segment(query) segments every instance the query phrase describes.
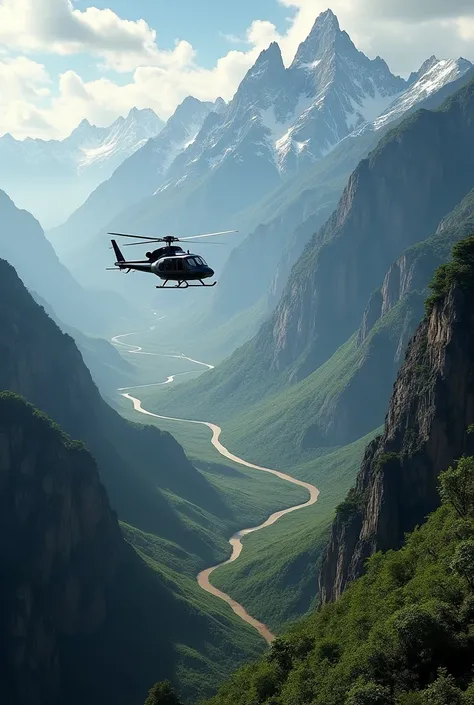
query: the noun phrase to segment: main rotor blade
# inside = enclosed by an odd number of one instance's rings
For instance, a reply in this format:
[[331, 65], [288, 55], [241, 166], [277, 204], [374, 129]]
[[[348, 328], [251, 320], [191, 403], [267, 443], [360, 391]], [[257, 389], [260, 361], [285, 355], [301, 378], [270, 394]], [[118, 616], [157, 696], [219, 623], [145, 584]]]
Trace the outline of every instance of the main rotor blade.
[[150, 241], [159, 242], [163, 241], [163, 238], [150, 238], [150, 237], [134, 235], [121, 233], [117, 233], [109, 232], [108, 235], [112, 235], [116, 236], [125, 237], [144, 240]]
[[136, 243], [123, 243], [122, 246], [135, 246], [139, 245], [152, 244], [157, 242], [157, 240], [145, 240], [147, 241], [143, 241]]
[[[203, 243], [199, 241], [199, 245], [222, 245], [226, 243], [218, 242], [214, 242], [216, 241], [210, 242], [205, 242]], [[185, 239], [189, 242], [194, 242], [196, 241], [189, 239]]]
[[228, 231], [223, 231], [217, 232], [198, 235], [187, 238], [178, 238], [179, 241], [185, 241], [192, 240], [200, 238], [204, 238], [219, 235], [221, 235], [233, 233], [237, 233], [239, 231], [237, 230], [230, 230]]

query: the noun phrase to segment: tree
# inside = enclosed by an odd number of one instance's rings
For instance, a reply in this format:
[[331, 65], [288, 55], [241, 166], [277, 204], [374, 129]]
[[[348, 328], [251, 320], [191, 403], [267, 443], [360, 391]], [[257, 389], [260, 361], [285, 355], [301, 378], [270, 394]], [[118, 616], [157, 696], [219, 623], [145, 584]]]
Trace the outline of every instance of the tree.
[[454, 678], [447, 673], [446, 669], [439, 669], [436, 681], [423, 691], [423, 701], [424, 705], [462, 705], [463, 699], [462, 691], [456, 686]]
[[474, 541], [470, 540], [461, 543], [457, 548], [454, 556], [450, 564], [452, 569], [467, 580], [471, 589], [474, 589]]
[[474, 684], [471, 684], [467, 689], [463, 695], [462, 701], [461, 701], [463, 705], [474, 705]]
[[448, 503], [452, 505], [460, 517], [465, 518], [474, 513], [474, 457], [464, 457], [458, 460], [455, 467], [450, 467], [444, 472], [440, 474], [440, 493], [443, 503]]
[[389, 689], [373, 682], [369, 681], [370, 682], [360, 682], [353, 687], [348, 694], [346, 701], [346, 705], [393, 705], [394, 701]]
[[155, 684], [150, 690], [144, 705], [181, 705], [181, 704], [172, 687], [169, 681], [163, 681]]

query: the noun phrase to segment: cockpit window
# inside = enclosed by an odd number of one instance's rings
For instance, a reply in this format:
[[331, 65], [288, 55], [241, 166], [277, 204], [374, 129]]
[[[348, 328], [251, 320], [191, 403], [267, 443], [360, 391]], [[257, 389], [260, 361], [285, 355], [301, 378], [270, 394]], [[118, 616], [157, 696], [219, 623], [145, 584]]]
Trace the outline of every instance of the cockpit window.
[[194, 257], [188, 257], [186, 261], [187, 261], [188, 266], [192, 269], [193, 269], [200, 265], [199, 264]]

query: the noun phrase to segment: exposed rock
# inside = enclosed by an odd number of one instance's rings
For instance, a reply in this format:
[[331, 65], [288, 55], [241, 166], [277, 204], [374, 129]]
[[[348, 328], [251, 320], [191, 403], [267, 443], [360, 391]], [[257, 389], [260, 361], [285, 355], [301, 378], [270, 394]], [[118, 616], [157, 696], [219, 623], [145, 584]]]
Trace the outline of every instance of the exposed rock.
[[0, 398], [0, 579], [1, 673], [8, 684], [5, 702], [29, 705], [65, 702], [62, 662], [63, 650], [61, 639], [88, 638], [104, 623], [107, 615], [107, 592], [119, 565], [128, 555], [115, 515], [111, 510], [93, 459], [80, 444], [73, 443], [45, 417], [14, 394], [2, 394]]
[[430, 315], [423, 320], [409, 346], [404, 364], [399, 373], [389, 408], [384, 433], [368, 447], [354, 490], [337, 514], [320, 578], [320, 595], [323, 603], [337, 599], [348, 583], [362, 574], [366, 559], [376, 551], [400, 547], [405, 533], [410, 531], [438, 505], [437, 480], [439, 473], [463, 454], [474, 452], [474, 440], [466, 431], [474, 421], [474, 339], [472, 335], [474, 315], [469, 297], [458, 287], [454, 286], [445, 300], [434, 307]]

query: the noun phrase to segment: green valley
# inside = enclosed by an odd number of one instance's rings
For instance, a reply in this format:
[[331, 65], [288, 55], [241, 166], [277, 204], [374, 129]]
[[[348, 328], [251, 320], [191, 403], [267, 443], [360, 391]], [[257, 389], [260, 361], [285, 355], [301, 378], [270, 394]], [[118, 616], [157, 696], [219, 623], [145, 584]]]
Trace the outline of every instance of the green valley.
[[[349, 587], [337, 603], [328, 605], [291, 629], [273, 644], [270, 652], [264, 659], [237, 672], [215, 697], [207, 702], [211, 705], [304, 705], [309, 702], [319, 705], [359, 705], [370, 703], [378, 705], [470, 705], [474, 700], [474, 684], [472, 680], [472, 553], [474, 530], [474, 458], [467, 458], [458, 465], [469, 487], [467, 511], [460, 514], [454, 507], [457, 497], [446, 491], [446, 504], [432, 515], [426, 524], [411, 535], [402, 549], [374, 555], [369, 562], [366, 575]], [[449, 471], [443, 484], [446, 488], [453, 471]]]
[[[474, 705], [474, 71], [470, 9], [439, 6], [341, 7], [341, 19], [329, 8], [314, 18], [311, 3], [271, 0], [269, 7], [222, 3], [213, 12], [148, 2], [37, 0], [24, 14], [10, 0], [0, 12], [5, 50], [0, 58], [5, 86], [0, 126], [0, 423], [0, 695], [8, 705], [420, 705]], [[63, 188], [78, 209], [61, 224]]]

